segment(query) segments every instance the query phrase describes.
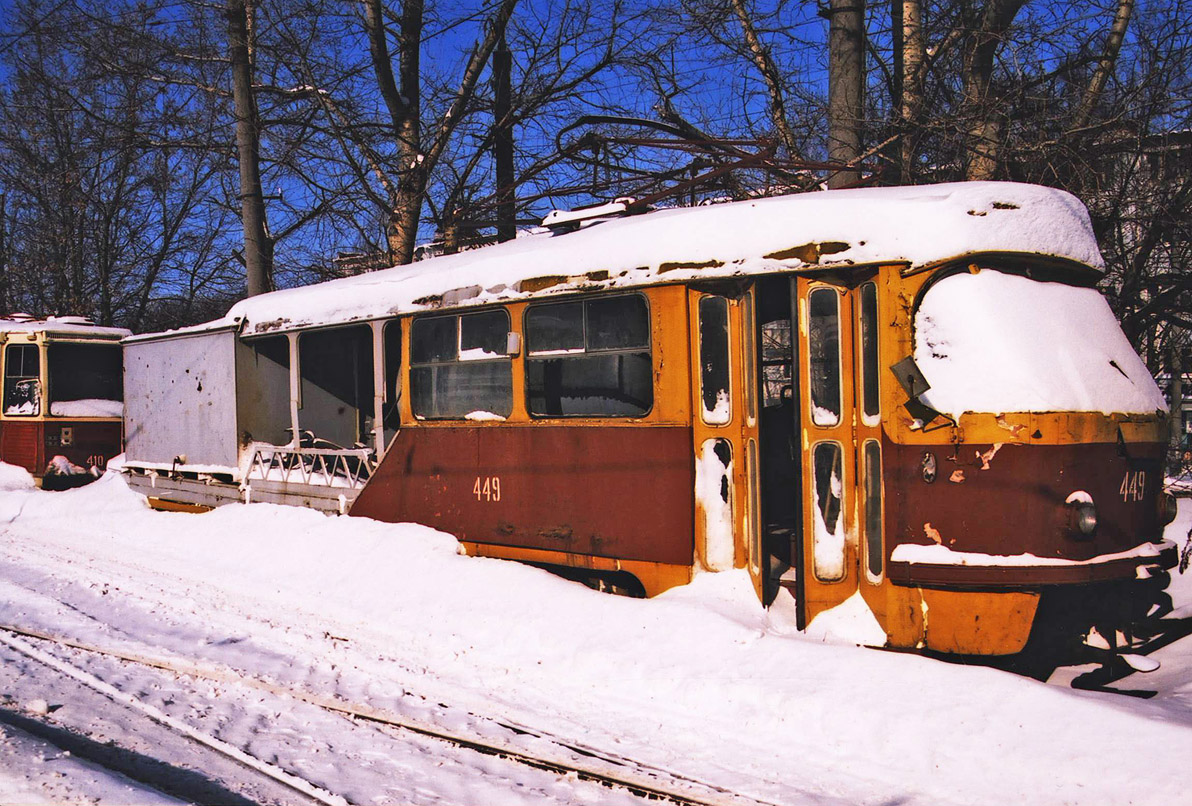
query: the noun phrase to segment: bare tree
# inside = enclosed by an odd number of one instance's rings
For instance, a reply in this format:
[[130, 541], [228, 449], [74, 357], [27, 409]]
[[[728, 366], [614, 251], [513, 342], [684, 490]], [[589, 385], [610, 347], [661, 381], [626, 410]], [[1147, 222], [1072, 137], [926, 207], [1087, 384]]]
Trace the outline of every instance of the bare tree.
[[268, 231], [260, 172], [260, 124], [252, 82], [252, 67], [250, 37], [251, 4], [245, 0], [227, 0], [227, 9], [229, 53], [232, 71], [233, 108], [238, 155], [241, 214], [244, 236], [244, 255], [248, 297], [264, 293], [272, 289], [272, 241]]

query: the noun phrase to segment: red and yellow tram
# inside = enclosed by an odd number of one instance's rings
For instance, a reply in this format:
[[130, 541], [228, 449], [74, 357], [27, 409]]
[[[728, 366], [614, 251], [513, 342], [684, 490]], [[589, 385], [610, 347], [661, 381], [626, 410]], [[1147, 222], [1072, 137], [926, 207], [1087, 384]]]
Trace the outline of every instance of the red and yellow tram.
[[42, 321], [23, 314], [0, 320], [0, 368], [4, 380], [0, 410], [0, 461], [26, 468], [47, 489], [75, 486], [94, 478], [121, 449], [122, 425], [122, 351], [119, 340], [131, 334], [128, 330], [97, 326], [82, 317], [51, 317]]
[[125, 340], [129, 482], [163, 506], [202, 507], [237, 501], [284, 501], [391, 521], [418, 521], [455, 534], [470, 554], [525, 561], [600, 585], [651, 596], [707, 572], [746, 569], [762, 601], [793, 595], [801, 626], [849, 600], [864, 603], [893, 647], [978, 655], [1017, 654], [1042, 623], [1078, 639], [1094, 627], [1111, 638], [1160, 602], [1176, 549], [1162, 540], [1166, 404], [1095, 289], [1101, 261], [1084, 208], [1065, 192], [1005, 182], [839, 191], [635, 214], [631, 201], [547, 219], [548, 229], [503, 245], [247, 300], [210, 326]]

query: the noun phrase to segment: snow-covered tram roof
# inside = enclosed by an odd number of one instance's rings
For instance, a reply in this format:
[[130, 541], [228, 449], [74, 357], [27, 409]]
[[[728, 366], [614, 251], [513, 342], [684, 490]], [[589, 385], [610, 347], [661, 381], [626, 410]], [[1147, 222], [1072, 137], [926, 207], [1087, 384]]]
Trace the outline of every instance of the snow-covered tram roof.
[[12, 315], [12, 318], [0, 317], [0, 335], [17, 333], [24, 334], [44, 333], [53, 336], [69, 338], [106, 340], [119, 340], [130, 335], [132, 331], [122, 328], [99, 326], [84, 317], [73, 316], [49, 317], [43, 320], [24, 315]]
[[622, 288], [695, 279], [721, 278], [804, 269], [838, 268], [896, 262], [920, 267], [967, 255], [990, 252], [1034, 254], [1065, 259], [1099, 269], [1103, 265], [1085, 206], [1073, 196], [1060, 190], [1016, 183], [976, 182], [924, 186], [826, 191], [691, 208], [676, 208], [590, 223], [571, 233], [535, 233], [510, 242], [302, 288], [279, 291], [243, 300], [211, 328], [239, 322], [245, 335], [367, 320], [432, 308], [513, 300], [585, 290]]

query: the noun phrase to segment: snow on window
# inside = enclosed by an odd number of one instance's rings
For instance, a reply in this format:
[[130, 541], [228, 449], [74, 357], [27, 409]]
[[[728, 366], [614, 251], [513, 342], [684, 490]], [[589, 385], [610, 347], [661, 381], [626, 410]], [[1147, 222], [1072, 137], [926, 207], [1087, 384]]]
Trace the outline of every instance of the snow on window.
[[726, 425], [731, 419], [729, 336], [728, 299], [718, 296], [705, 296], [699, 300], [699, 345], [701, 380], [702, 418], [705, 423], [712, 425]]
[[731, 444], [725, 439], [706, 439], [702, 444], [696, 467], [696, 497], [704, 516], [705, 560], [708, 570], [717, 571], [729, 570], [733, 567], [734, 553], [732, 493], [733, 462]]
[[948, 276], [928, 289], [916, 313], [914, 358], [931, 387], [921, 398], [925, 404], [955, 418], [966, 412], [1029, 412], [1062, 411], [1145, 413], [1166, 410], [1167, 404], [1146, 368], [1127, 341], [1105, 299], [1094, 289], [1039, 281], [991, 270]]
[[715, 403], [712, 409], [706, 408], [706, 400], [702, 413], [703, 421], [711, 425], [723, 425], [728, 423], [731, 418], [731, 404], [728, 389], [719, 389], [715, 391]]
[[845, 532], [843, 521], [843, 510], [842, 452], [840, 445], [834, 442], [822, 442], [815, 445], [813, 452], [813, 530], [814, 544], [813, 551], [815, 576], [822, 581], [829, 582], [838, 581], [844, 577]]

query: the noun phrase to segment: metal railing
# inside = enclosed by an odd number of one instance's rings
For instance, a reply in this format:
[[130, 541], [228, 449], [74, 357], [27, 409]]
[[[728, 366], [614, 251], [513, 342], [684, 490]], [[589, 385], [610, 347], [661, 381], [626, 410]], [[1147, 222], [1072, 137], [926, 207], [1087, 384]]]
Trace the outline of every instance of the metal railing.
[[341, 449], [279, 446], [256, 442], [251, 448], [251, 456], [245, 481], [269, 481], [327, 487], [338, 487], [356, 490], [363, 488], [376, 469], [377, 461], [374, 452], [367, 448]]

